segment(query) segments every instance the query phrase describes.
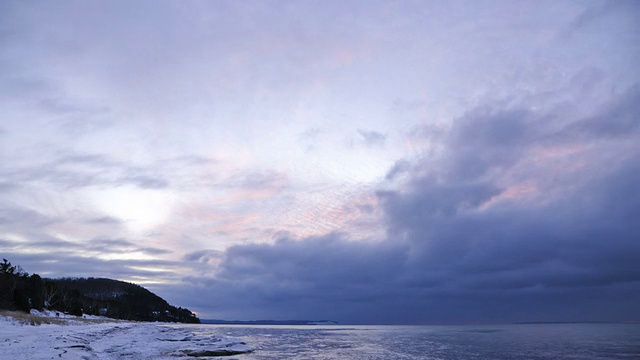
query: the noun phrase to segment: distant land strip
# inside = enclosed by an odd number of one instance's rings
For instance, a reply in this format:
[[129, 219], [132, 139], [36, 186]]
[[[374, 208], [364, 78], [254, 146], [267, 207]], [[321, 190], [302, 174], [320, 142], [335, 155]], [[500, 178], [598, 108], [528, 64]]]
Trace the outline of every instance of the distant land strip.
[[245, 325], [338, 325], [339, 323], [335, 321], [327, 320], [252, 320], [248, 321], [234, 320], [206, 319], [200, 319], [201, 323], [206, 324], [212, 324]]

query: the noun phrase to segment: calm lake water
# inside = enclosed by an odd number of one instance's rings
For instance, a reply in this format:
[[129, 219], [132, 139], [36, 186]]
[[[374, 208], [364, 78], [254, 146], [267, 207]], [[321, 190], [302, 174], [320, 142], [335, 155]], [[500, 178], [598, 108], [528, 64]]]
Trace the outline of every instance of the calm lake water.
[[596, 359], [640, 359], [640, 324], [528, 324], [524, 325], [442, 326], [242, 326], [198, 325], [191, 329], [196, 335], [215, 334], [242, 338], [251, 346], [257, 349], [254, 353], [235, 356], [234, 359], [429, 359]]

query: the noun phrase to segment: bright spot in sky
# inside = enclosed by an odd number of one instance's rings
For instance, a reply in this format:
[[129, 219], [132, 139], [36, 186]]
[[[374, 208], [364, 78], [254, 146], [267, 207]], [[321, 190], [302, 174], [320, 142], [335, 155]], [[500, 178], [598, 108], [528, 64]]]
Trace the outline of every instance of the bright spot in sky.
[[110, 216], [123, 220], [125, 225], [128, 230], [134, 233], [143, 233], [152, 229], [166, 220], [171, 212], [173, 198], [170, 192], [151, 189], [140, 189], [129, 185], [113, 188], [95, 189], [89, 190], [88, 196], [94, 203], [97, 208]]

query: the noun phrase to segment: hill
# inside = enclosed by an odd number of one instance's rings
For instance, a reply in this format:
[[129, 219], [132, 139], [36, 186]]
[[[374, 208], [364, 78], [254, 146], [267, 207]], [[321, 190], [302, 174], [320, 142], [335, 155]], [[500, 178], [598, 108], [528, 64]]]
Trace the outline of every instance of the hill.
[[169, 305], [165, 300], [139, 285], [111, 279], [101, 278], [77, 278], [43, 279], [37, 274], [30, 275], [22, 270], [19, 266], [13, 266], [4, 258], [0, 266], [0, 309], [21, 310], [28, 312], [32, 309], [41, 310], [45, 308], [75, 315], [89, 314], [127, 320], [199, 323], [199, 319], [190, 310]]

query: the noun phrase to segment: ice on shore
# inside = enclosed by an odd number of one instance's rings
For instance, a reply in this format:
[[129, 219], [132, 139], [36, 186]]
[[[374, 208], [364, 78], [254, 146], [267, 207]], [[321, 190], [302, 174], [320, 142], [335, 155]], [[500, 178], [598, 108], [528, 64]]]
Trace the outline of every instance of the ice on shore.
[[251, 352], [252, 348], [248, 346], [240, 339], [219, 336], [213, 333], [214, 329], [196, 325], [120, 322], [84, 323], [69, 322], [69, 325], [44, 324], [37, 326], [24, 325], [8, 317], [0, 317], [0, 358], [5, 359], [126, 359], [166, 359], [207, 357], [233, 355]]

